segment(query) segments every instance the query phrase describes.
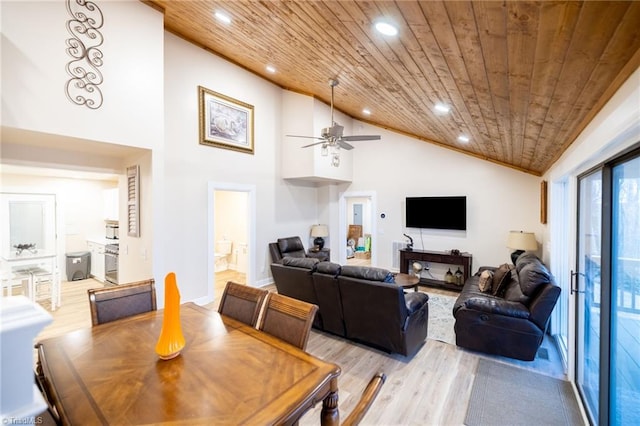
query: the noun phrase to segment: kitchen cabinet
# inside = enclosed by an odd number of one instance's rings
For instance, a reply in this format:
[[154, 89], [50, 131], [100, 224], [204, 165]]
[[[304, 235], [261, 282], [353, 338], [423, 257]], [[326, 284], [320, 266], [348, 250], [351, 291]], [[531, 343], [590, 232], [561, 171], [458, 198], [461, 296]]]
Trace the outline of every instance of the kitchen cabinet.
[[90, 263], [91, 264], [90, 273], [94, 278], [102, 282], [105, 282], [105, 244], [100, 243], [93, 241], [87, 241], [87, 245], [89, 250], [91, 254], [91, 258]]
[[103, 191], [104, 215], [104, 220], [115, 221], [119, 221], [119, 192], [118, 188], [112, 188], [110, 189], [106, 189]]

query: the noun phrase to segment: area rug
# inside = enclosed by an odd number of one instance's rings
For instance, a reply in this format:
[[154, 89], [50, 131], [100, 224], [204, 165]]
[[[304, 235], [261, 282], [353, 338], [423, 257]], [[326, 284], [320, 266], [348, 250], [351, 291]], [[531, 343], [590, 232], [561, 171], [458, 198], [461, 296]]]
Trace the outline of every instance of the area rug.
[[454, 320], [452, 310], [457, 294], [452, 296], [430, 293], [429, 299], [428, 339], [436, 340], [455, 345]]
[[485, 426], [504, 425], [508, 424], [512, 426], [569, 425], [578, 425], [583, 423], [578, 404], [571, 386], [568, 382], [523, 369], [488, 360], [480, 359], [464, 424], [468, 426]]

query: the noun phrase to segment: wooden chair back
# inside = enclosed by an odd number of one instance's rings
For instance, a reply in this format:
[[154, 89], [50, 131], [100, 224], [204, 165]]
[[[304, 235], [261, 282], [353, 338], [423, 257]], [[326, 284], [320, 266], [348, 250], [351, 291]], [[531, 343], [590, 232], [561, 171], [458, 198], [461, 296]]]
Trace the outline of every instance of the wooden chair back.
[[154, 278], [149, 280], [103, 288], [87, 290], [91, 312], [92, 326], [113, 321], [130, 316], [146, 312], [157, 310], [155, 286]]
[[256, 325], [266, 297], [269, 292], [266, 290], [248, 286], [229, 281], [227, 283], [218, 308], [218, 313], [228, 316], [253, 327], [257, 326]]
[[269, 293], [258, 329], [281, 339], [305, 351], [314, 318], [319, 306], [274, 293]]

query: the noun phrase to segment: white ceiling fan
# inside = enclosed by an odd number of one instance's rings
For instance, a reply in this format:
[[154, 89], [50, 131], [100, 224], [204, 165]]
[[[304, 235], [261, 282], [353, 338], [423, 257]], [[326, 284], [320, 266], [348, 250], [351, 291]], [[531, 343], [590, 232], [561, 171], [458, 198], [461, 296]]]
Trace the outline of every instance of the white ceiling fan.
[[346, 141], [356, 141], [377, 140], [381, 139], [380, 135], [357, 135], [347, 136], [343, 135], [344, 127], [334, 121], [334, 87], [340, 83], [337, 79], [330, 79], [329, 82], [331, 89], [331, 126], [322, 129], [320, 137], [312, 136], [286, 135], [289, 137], [316, 139], [321, 141], [302, 146], [302, 148], [311, 147], [317, 145], [322, 145], [322, 155], [328, 155], [330, 148], [332, 152], [332, 165], [338, 167], [340, 162], [339, 153], [339, 149], [351, 150], [355, 147]]

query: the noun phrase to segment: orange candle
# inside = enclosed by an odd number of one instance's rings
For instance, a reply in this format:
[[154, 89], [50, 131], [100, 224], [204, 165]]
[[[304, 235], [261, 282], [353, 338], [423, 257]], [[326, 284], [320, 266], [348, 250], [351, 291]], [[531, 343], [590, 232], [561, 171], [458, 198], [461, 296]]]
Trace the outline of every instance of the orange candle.
[[171, 272], [165, 278], [165, 295], [164, 314], [162, 328], [155, 350], [161, 359], [168, 360], [178, 356], [185, 345], [185, 340], [181, 330], [180, 313], [180, 294], [177, 286], [175, 273]]

